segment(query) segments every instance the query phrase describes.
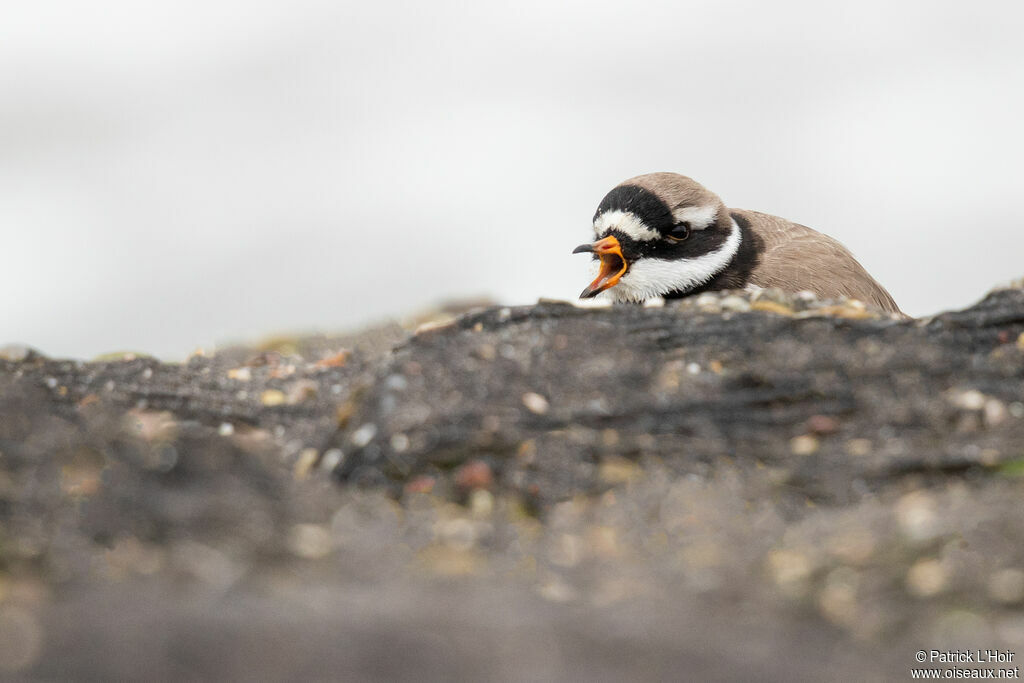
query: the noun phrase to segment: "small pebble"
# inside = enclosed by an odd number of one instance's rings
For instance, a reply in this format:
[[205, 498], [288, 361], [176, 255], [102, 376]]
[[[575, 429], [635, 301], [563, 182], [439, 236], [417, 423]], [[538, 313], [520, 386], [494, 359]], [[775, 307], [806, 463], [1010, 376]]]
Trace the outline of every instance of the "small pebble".
[[807, 428], [809, 432], [819, 435], [827, 435], [832, 434], [838, 431], [839, 425], [838, 420], [831, 416], [818, 414], [810, 417], [807, 422]]
[[324, 526], [313, 524], [296, 524], [289, 531], [287, 538], [288, 549], [295, 555], [305, 559], [321, 559], [332, 552], [332, 539], [330, 531]]
[[494, 496], [486, 489], [479, 488], [473, 490], [470, 496], [469, 502], [469, 506], [472, 516], [478, 519], [484, 519], [488, 518], [492, 515], [494, 507]]
[[269, 389], [262, 392], [261, 397], [261, 403], [266, 406], [278, 406], [284, 404], [286, 401], [286, 396], [282, 391], [274, 389]]
[[493, 485], [494, 479], [493, 473], [489, 465], [485, 462], [481, 460], [473, 460], [462, 465], [456, 470], [454, 478], [456, 485], [463, 489], [489, 488]]
[[978, 458], [980, 463], [987, 467], [995, 467], [1001, 462], [1001, 454], [999, 450], [990, 448], [985, 448], [980, 451]]
[[950, 397], [950, 401], [954, 406], [964, 410], [979, 411], [983, 409], [987, 398], [982, 392], [975, 390], [969, 390], [964, 392], [956, 393]]
[[819, 447], [819, 441], [815, 436], [808, 434], [793, 437], [790, 442], [790, 448], [792, 453], [796, 455], [805, 456], [812, 455], [818, 451]]
[[547, 414], [550, 406], [547, 399], [543, 396], [537, 393], [532, 392], [528, 392], [522, 395], [522, 402], [525, 407], [532, 412], [539, 415]]
[[247, 382], [251, 380], [251, 369], [248, 367], [241, 367], [239, 368], [229, 369], [227, 373], [227, 377], [238, 381]]
[[320, 469], [327, 471], [332, 471], [340, 464], [343, 459], [344, 455], [340, 449], [332, 448], [325, 451], [320, 461]]
[[315, 382], [309, 379], [300, 379], [291, 384], [286, 395], [286, 403], [289, 405], [295, 405], [314, 398], [318, 395], [319, 385]]
[[751, 304], [751, 309], [757, 311], [765, 312], [790, 317], [794, 316], [794, 311], [787, 306], [768, 300], [761, 300]]
[[694, 303], [699, 307], [704, 306], [718, 305], [719, 301], [718, 296], [710, 292], [706, 292], [697, 296]]
[[345, 365], [349, 354], [345, 349], [339, 352], [325, 357], [314, 363], [314, 367], [322, 368], [341, 367]]
[[825, 587], [819, 595], [818, 600], [819, 609], [827, 619], [841, 626], [850, 626], [857, 622], [858, 605], [855, 580], [848, 574], [852, 572], [847, 568], [840, 568], [833, 571], [827, 578]]
[[441, 330], [452, 327], [454, 323], [451, 319], [441, 319], [439, 320], [435, 320], [427, 321], [417, 326], [413, 334], [418, 336], [424, 334]]
[[738, 312], [746, 312], [751, 310], [751, 303], [746, 299], [736, 295], [729, 295], [720, 300], [720, 305], [723, 310]]
[[903, 496], [896, 502], [895, 511], [897, 520], [903, 533], [912, 540], [925, 541], [935, 537], [939, 532], [939, 519], [934, 499], [928, 494], [922, 491], [914, 491]]
[[927, 559], [916, 562], [907, 573], [905, 584], [909, 592], [913, 595], [924, 598], [936, 596], [946, 589], [948, 582], [948, 573], [940, 561], [935, 559]]
[[96, 394], [91, 393], [84, 396], [77, 404], [79, 408], [84, 408], [91, 405], [98, 403], [100, 401], [100, 397]]
[[801, 590], [812, 572], [813, 566], [811, 561], [806, 555], [797, 552], [782, 550], [772, 551], [768, 557], [768, 563], [769, 569], [777, 586], [790, 593], [795, 593]]
[[1003, 423], [1007, 419], [1009, 412], [1003, 402], [994, 398], [990, 398], [984, 402], [983, 412], [984, 420], [987, 426], [993, 427]]
[[224, 422], [219, 425], [218, 430], [219, 435], [224, 437], [233, 435], [235, 431], [233, 424], [228, 422]]
[[615, 456], [603, 459], [598, 468], [598, 475], [602, 482], [614, 485], [627, 483], [639, 477], [641, 473], [639, 466], [634, 462], [622, 457]]
[[701, 371], [701, 367], [697, 362], [692, 362], [686, 365], [686, 371], [692, 375], [698, 375]]
[[856, 529], [841, 534], [832, 538], [828, 544], [829, 550], [832, 555], [846, 563], [857, 565], [865, 564], [874, 555], [876, 548], [876, 541], [874, 536], [865, 529]]
[[306, 479], [314, 466], [315, 466], [319, 456], [319, 451], [315, 448], [310, 447], [304, 449], [300, 452], [293, 468], [293, 477], [297, 480], [302, 480]]
[[522, 465], [528, 465], [534, 462], [537, 454], [536, 443], [534, 439], [528, 439], [528, 440], [521, 442], [517, 448], [516, 457], [517, 462]]
[[366, 423], [358, 428], [350, 437], [351, 443], [358, 448], [366, 447], [377, 435], [377, 428], [375, 424], [371, 423]]

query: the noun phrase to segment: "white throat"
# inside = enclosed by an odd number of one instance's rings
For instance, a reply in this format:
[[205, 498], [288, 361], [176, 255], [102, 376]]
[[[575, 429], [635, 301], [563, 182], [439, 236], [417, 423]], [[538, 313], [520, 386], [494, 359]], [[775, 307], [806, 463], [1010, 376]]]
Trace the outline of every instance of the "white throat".
[[731, 232], [719, 249], [695, 258], [669, 260], [652, 257], [642, 258], [632, 264], [618, 284], [606, 291], [606, 295], [614, 301], [625, 302], [641, 302], [677, 291], [685, 292], [705, 284], [728, 266], [738, 251], [741, 240], [741, 231], [735, 220], [731, 220]]

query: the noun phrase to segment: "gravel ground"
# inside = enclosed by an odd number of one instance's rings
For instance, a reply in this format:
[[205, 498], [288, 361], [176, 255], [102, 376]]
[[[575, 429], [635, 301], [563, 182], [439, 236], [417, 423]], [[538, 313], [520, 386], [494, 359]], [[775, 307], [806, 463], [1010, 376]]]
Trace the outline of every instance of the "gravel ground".
[[776, 292], [707, 294], [661, 307], [579, 308], [559, 302], [434, 315], [413, 335], [394, 325], [344, 337], [285, 339], [170, 364], [131, 355], [86, 363], [48, 359], [23, 347], [0, 351], [0, 672], [23, 679], [251, 680], [492, 678], [509, 679], [909, 680], [917, 650], [999, 649], [1024, 658], [1024, 291], [1011, 286], [967, 309], [913, 322], [891, 318], [852, 302], [823, 302]]

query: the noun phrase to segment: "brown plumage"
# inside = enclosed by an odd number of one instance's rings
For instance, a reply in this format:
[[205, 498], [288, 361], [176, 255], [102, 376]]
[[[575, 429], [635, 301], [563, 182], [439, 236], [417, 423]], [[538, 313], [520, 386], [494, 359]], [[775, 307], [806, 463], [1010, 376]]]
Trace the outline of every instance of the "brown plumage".
[[[653, 173], [626, 180], [606, 196], [595, 216], [596, 237], [615, 236], [622, 245], [622, 258], [629, 266], [620, 282], [606, 287], [614, 299], [635, 300], [659, 287], [655, 281], [662, 274], [686, 285], [671, 291], [667, 285], [659, 293], [669, 298], [722, 289], [741, 289], [751, 285], [794, 292], [808, 290], [823, 298], [854, 298], [894, 314], [903, 314], [891, 296], [837, 240], [800, 224], [759, 212], [727, 208], [720, 198], [690, 178], [672, 173]], [[679, 233], [680, 226], [685, 226], [686, 242], [670, 237]], [[739, 245], [735, 244], [735, 230], [739, 228]]]
[[785, 290], [808, 290], [824, 298], [846, 297], [861, 300], [888, 312], [902, 313], [888, 291], [874, 279], [842, 244], [833, 238], [802, 225], [774, 216], [754, 211], [731, 210], [747, 219], [751, 230], [762, 242], [758, 263], [751, 271], [748, 283], [765, 288], [777, 288]]

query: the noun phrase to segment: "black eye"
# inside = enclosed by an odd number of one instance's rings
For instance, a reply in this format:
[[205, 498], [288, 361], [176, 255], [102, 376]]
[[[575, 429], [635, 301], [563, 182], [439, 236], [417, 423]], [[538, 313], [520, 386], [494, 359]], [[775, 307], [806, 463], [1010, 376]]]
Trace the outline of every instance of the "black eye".
[[667, 235], [668, 240], [677, 242], [682, 241], [688, 238], [690, 234], [690, 228], [688, 223], [683, 222], [676, 225], [673, 228]]

